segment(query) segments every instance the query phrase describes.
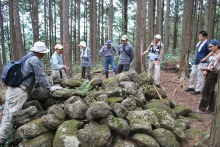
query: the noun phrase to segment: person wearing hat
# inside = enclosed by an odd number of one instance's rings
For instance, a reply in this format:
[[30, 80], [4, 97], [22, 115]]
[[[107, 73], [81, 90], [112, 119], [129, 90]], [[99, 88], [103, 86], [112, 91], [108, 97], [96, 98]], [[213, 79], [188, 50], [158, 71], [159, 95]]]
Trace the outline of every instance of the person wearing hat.
[[105, 69], [104, 71], [107, 79], [108, 77], [108, 72], [109, 66], [110, 64], [112, 68], [115, 74], [116, 74], [116, 68], [114, 60], [114, 57], [116, 53], [116, 50], [114, 46], [112, 46], [112, 42], [111, 40], [107, 40], [105, 44], [106, 45], [102, 47], [99, 51], [100, 56], [104, 59], [104, 69]]
[[52, 76], [53, 80], [55, 83], [60, 81], [62, 78], [66, 78], [67, 77], [66, 74], [65, 70], [68, 70], [69, 68], [68, 66], [64, 65], [63, 60], [62, 53], [63, 55], [63, 46], [60, 44], [56, 44], [54, 48], [55, 50], [55, 51], [50, 60], [51, 64], [52, 72]]
[[[201, 91], [203, 87], [203, 81], [204, 79], [202, 71], [200, 69], [203, 67], [207, 67], [207, 57], [208, 57], [213, 53], [209, 54], [210, 50], [209, 51], [208, 44], [209, 44], [207, 40], [208, 33], [207, 32], [202, 30], [202, 31], [199, 32], [199, 41], [196, 46], [196, 49], [194, 61], [190, 75], [190, 80], [188, 88], [184, 91], [189, 92], [194, 95], [200, 94]], [[195, 86], [195, 82], [196, 80], [196, 84]]]
[[128, 71], [130, 67], [130, 63], [131, 63], [134, 57], [134, 53], [133, 48], [128, 42], [128, 38], [127, 35], [123, 35], [121, 39], [122, 43], [123, 44], [119, 45], [118, 52], [119, 54], [119, 58], [117, 70], [117, 74], [122, 72], [124, 71]]
[[[218, 74], [220, 70], [220, 52], [219, 47], [220, 49], [220, 44], [218, 40], [214, 39], [212, 39], [209, 43], [209, 48], [213, 55], [212, 59], [209, 64], [208, 67], [201, 67], [200, 71], [201, 70], [205, 76], [206, 77], [204, 87], [202, 93], [202, 98], [200, 102], [199, 108], [196, 112], [200, 113], [204, 113], [205, 111], [209, 113], [213, 113], [214, 112], [216, 96], [215, 93], [215, 86], [217, 82], [218, 78]], [[208, 110], [205, 109], [209, 108], [208, 109]]]
[[33, 47], [29, 50], [32, 52], [30, 52], [25, 56], [30, 56], [28, 59], [21, 63], [21, 72], [23, 77], [25, 77], [29, 76], [29, 78], [23, 81], [19, 86], [20, 87], [13, 87], [7, 86], [7, 89], [5, 95], [5, 102], [4, 106], [3, 115], [0, 127], [0, 145], [3, 145], [7, 140], [10, 134], [10, 129], [13, 116], [14, 113], [22, 110], [23, 105], [26, 101], [30, 92], [31, 92], [34, 86], [36, 81], [38, 82], [41, 87], [49, 92], [53, 92], [54, 91], [63, 88], [59, 86], [52, 86], [48, 81], [45, 72], [44, 72], [40, 61], [45, 55], [45, 54], [49, 52], [44, 43], [40, 41], [36, 41], [38, 42], [35, 42]]
[[149, 75], [153, 75], [154, 79], [154, 84], [158, 86], [161, 84], [159, 84], [160, 82], [160, 62], [161, 62], [164, 51], [164, 46], [162, 42], [161, 44], [161, 35], [158, 34], [154, 36], [154, 39], [147, 50], [141, 54], [144, 55], [147, 53], [148, 53], [148, 73]]
[[79, 45], [80, 47], [80, 55], [81, 61], [82, 71], [81, 75], [82, 79], [85, 79], [85, 73], [86, 71], [88, 80], [91, 80], [90, 70], [91, 62], [91, 50], [87, 47], [86, 42], [82, 41], [82, 43], [81, 41]]

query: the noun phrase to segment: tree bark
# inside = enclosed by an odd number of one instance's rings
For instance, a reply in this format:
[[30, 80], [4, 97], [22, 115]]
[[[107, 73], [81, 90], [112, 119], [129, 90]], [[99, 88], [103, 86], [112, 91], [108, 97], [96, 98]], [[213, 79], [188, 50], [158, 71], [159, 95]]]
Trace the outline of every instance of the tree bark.
[[29, 6], [30, 10], [31, 18], [33, 33], [33, 42], [39, 41], [39, 29], [38, 14], [38, 0], [29, 0], [29, 4], [30, 8]]
[[[49, 0], [49, 40], [50, 44], [49, 42], [50, 50], [50, 56], [52, 56], [54, 49], [53, 48], [54, 44], [53, 37], [53, 20], [52, 5], [52, 0]], [[61, 25], [62, 27], [62, 22]]]
[[128, 4], [128, 0], [124, 0], [123, 7], [124, 5], [123, 14], [123, 34], [127, 34], [127, 28], [128, 30], [127, 26], [128, 20], [127, 10]]
[[101, 23], [102, 21], [101, 34], [101, 43], [103, 46], [105, 38], [104, 35], [104, 9], [103, 0], [102, 1], [102, 15], [101, 16], [102, 18]]
[[160, 34], [161, 36], [162, 39], [163, 37], [162, 38], [163, 34], [163, 9], [164, 1], [162, 0], [157, 0], [157, 12], [156, 27], [156, 34]]
[[148, 36], [148, 44], [149, 46], [151, 42], [154, 35], [154, 28], [155, 14], [155, 1], [153, 0], [149, 0], [148, 11], [148, 26], [149, 24], [148, 29], [148, 33], [149, 31]]
[[210, 138], [209, 143], [209, 147], [219, 147], [220, 145], [219, 134], [220, 136], [220, 111], [219, 113], [220, 107], [220, 75], [218, 78], [217, 86], [216, 84], [217, 88], [217, 96], [215, 104], [216, 104], [215, 109], [213, 116], [211, 130]]
[[179, 10], [178, 3], [179, 0], [175, 0], [175, 9], [174, 24], [174, 29], [173, 34], [174, 32], [173, 37], [173, 43], [172, 52], [174, 52], [176, 50], [178, 41], [177, 37], [178, 29], [178, 14]]
[[142, 70], [141, 69], [142, 62], [142, 58], [141, 54], [146, 47], [146, 0], [138, 0], [137, 3], [137, 13], [136, 30], [136, 42], [135, 59], [135, 70], [140, 74]]
[[204, 24], [204, 12], [203, 8], [204, 10], [203, 0], [199, 0], [199, 13], [198, 20], [199, 24], [198, 27], [198, 31], [199, 31], [203, 30]]
[[169, 38], [170, 34], [169, 36], [170, 30], [169, 32], [170, 26], [170, 0], [166, 0], [166, 19], [165, 32], [164, 47], [165, 52], [169, 52]]
[[[78, 31], [77, 35], [78, 33], [78, 38], [76, 44], [80, 44], [80, 34], [81, 36], [80, 32], [81, 34], [80, 29], [80, 19], [81, 13], [80, 6], [80, 2], [81, 1], [77, 0], [77, 11], [78, 9], [77, 13], [78, 27]], [[80, 63], [80, 59], [79, 56], [80, 52], [79, 54], [80, 51], [78, 46], [77, 49], [75, 53], [77, 54], [77, 63]]]
[[189, 75], [188, 63], [190, 50], [191, 46], [191, 39], [192, 23], [192, 19], [193, 5], [194, 1], [190, 0], [184, 0], [183, 18], [182, 34], [181, 49], [180, 66], [179, 72], [179, 76], [181, 80], [185, 78], [185, 77]]
[[96, 25], [96, 1], [91, 1], [90, 4], [90, 45], [91, 49], [90, 47], [91, 50], [92, 62], [96, 62], [97, 53], [96, 52], [96, 34], [97, 30]]
[[109, 0], [110, 4], [109, 9], [109, 39], [112, 40], [113, 40], [113, 19], [114, 15], [113, 10], [113, 0]]
[[192, 33], [191, 46], [191, 50], [195, 51], [194, 50], [196, 45], [196, 41], [198, 37], [198, 33], [196, 32], [198, 32], [197, 27], [198, 29], [197, 13], [198, 5], [198, 1], [196, 0], [194, 0], [193, 15], [193, 19], [192, 17], [193, 22], [192, 25], [193, 23], [192, 27], [193, 25], [192, 32], [195, 32], [193, 33]]
[[1, 40], [2, 54], [0, 61], [1, 61], [2, 58], [2, 62], [0, 63], [3, 63], [4, 66], [7, 62], [6, 58], [5, 43], [5, 41], [4, 28], [3, 23], [4, 25], [3, 20], [2, 8], [3, 4], [2, 6], [2, 1], [0, 1], [0, 19], [1, 33]]
[[69, 40], [69, 0], [62, 0], [61, 2], [63, 7], [62, 12], [62, 22], [60, 23], [64, 24], [61, 26], [63, 26], [62, 30], [63, 34], [63, 44], [64, 50], [63, 48], [64, 52], [63, 54], [64, 60], [64, 64], [68, 66], [69, 68], [70, 66], [70, 69], [66, 71], [68, 77], [72, 77], [72, 72], [73, 74], [72, 67], [72, 51], [70, 47]]
[[216, 4], [216, 0], [208, 0], [206, 4], [206, 10], [205, 23], [204, 30], [206, 30], [209, 34], [207, 38], [209, 39], [207, 40], [211, 40], [213, 38], [214, 32], [214, 20], [215, 16]]

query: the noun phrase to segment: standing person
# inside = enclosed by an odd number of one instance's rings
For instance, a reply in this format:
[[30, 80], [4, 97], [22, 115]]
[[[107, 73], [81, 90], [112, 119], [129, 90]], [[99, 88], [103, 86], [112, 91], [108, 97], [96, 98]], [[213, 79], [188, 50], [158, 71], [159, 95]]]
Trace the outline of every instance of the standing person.
[[[200, 94], [201, 91], [203, 86], [203, 75], [201, 70], [200, 69], [204, 67], [207, 67], [207, 56], [209, 56], [209, 51], [207, 38], [208, 34], [206, 31], [200, 31], [199, 34], [199, 41], [196, 46], [196, 51], [194, 60], [194, 64], [193, 64], [191, 73], [190, 74], [190, 78], [189, 87], [184, 91], [188, 92], [192, 92], [190, 93], [194, 95]], [[196, 82], [196, 87], [195, 84], [195, 80]]]
[[30, 56], [28, 59], [21, 63], [21, 69], [22, 77], [29, 77], [29, 78], [23, 81], [19, 86], [20, 87], [13, 87], [7, 86], [6, 94], [5, 95], [6, 99], [4, 107], [2, 120], [0, 128], [0, 144], [4, 144], [7, 140], [10, 134], [10, 128], [12, 125], [12, 118], [14, 113], [19, 111], [22, 110], [22, 106], [26, 101], [28, 97], [28, 95], [32, 90], [36, 81], [38, 81], [41, 87], [46, 90], [51, 92], [62, 88], [59, 86], [51, 86], [47, 79], [46, 75], [43, 70], [42, 68], [41, 61], [40, 61], [45, 55], [45, 54], [49, 52], [44, 43], [40, 41], [36, 42], [35, 42], [34, 46], [29, 50], [32, 51], [25, 56]]
[[112, 46], [112, 42], [111, 40], [107, 40], [105, 44], [106, 45], [102, 47], [99, 51], [100, 56], [103, 58], [104, 58], [104, 66], [105, 70], [104, 71], [107, 79], [108, 77], [108, 72], [109, 66], [110, 64], [112, 68], [115, 74], [116, 74], [116, 68], [114, 60], [114, 57], [116, 53], [116, 50], [114, 46]]
[[209, 44], [209, 48], [213, 54], [212, 60], [211, 61], [208, 66], [209, 67], [201, 67], [201, 70], [206, 77], [206, 78], [204, 86], [202, 93], [202, 98], [200, 102], [199, 109], [198, 108], [197, 112], [205, 112], [208, 106], [208, 108], [207, 113], [212, 113], [214, 112], [216, 95], [215, 94], [215, 86], [217, 82], [218, 78], [218, 74], [220, 70], [220, 52], [219, 47], [220, 49], [220, 44], [218, 40], [214, 39], [212, 40], [211, 40]]
[[66, 75], [65, 69], [66, 70], [70, 69], [69, 68], [68, 66], [64, 65], [63, 60], [62, 53], [63, 55], [63, 46], [60, 44], [56, 44], [54, 48], [55, 50], [55, 51], [50, 60], [51, 64], [52, 71], [52, 75], [53, 81], [58, 82], [56, 81], [60, 81], [60, 79], [68, 77]]
[[81, 75], [82, 79], [85, 79], [85, 73], [86, 71], [87, 75], [88, 80], [91, 80], [90, 70], [91, 62], [91, 50], [86, 46], [86, 42], [82, 41], [79, 45], [81, 49], [80, 51], [80, 55], [81, 61], [82, 71]]
[[164, 46], [162, 42], [161, 44], [161, 35], [158, 34], [154, 36], [154, 39], [147, 50], [141, 54], [144, 55], [147, 53], [149, 53], [148, 56], [148, 73], [149, 75], [153, 75], [154, 79], [154, 84], [157, 86], [159, 86], [160, 80], [160, 65], [164, 51]]
[[119, 56], [119, 58], [117, 70], [117, 74], [122, 72], [124, 71], [128, 71], [130, 67], [130, 63], [131, 63], [134, 57], [134, 53], [133, 48], [128, 42], [128, 38], [127, 35], [123, 35], [121, 41], [122, 39], [122, 44], [120, 45], [118, 50]]

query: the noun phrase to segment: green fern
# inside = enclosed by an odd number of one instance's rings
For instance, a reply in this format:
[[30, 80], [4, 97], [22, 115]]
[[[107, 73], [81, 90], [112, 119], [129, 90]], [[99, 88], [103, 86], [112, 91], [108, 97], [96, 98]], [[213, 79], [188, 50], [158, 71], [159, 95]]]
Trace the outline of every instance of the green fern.
[[82, 88], [82, 92], [86, 93], [92, 89], [92, 86], [91, 85], [94, 80], [93, 78], [92, 80], [88, 81], [88, 80], [83, 83]]

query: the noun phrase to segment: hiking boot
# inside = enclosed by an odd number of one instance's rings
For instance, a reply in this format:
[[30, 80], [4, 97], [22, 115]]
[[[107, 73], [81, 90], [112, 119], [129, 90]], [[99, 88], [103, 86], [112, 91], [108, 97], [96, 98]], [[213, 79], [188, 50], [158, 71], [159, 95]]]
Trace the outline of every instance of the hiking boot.
[[200, 91], [192, 91], [194, 92], [190, 92], [190, 94], [195, 95], [201, 94], [200, 93]]
[[108, 74], [106, 74], [106, 80], [108, 78]]
[[195, 89], [193, 88], [188, 88], [184, 91], [186, 92], [195, 91]]

